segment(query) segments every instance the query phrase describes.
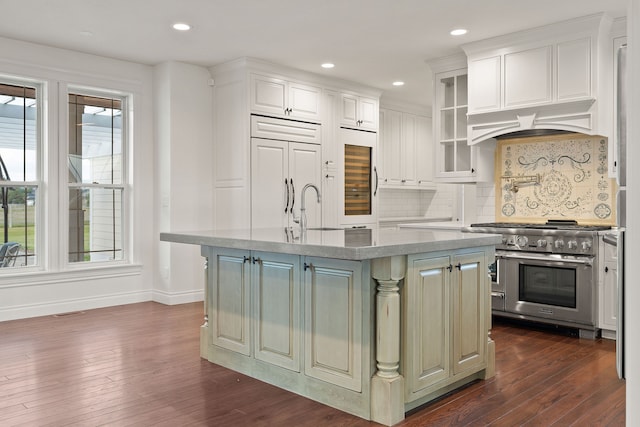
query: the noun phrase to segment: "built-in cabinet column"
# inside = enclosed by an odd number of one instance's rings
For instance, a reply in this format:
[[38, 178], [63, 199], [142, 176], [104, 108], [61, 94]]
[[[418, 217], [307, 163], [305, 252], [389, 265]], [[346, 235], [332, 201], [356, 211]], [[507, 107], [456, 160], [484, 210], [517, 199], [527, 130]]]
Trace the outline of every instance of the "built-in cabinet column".
[[[211, 81], [214, 87], [213, 108], [213, 170], [214, 229], [243, 229], [255, 227], [256, 206], [266, 206], [265, 197], [258, 194], [259, 202], [252, 200], [259, 192], [252, 186], [256, 162], [251, 153], [251, 137], [317, 144], [330, 148], [318, 157], [318, 166], [310, 169], [321, 171], [317, 180], [293, 179], [296, 186], [296, 206], [300, 206], [299, 192], [304, 184], [313, 183], [320, 189], [322, 185], [327, 191], [322, 203], [327, 220], [326, 224], [309, 222], [311, 226], [338, 226], [345, 221], [340, 218], [342, 197], [335, 195], [343, 175], [342, 165], [343, 145], [337, 140], [337, 132], [341, 127], [376, 132], [378, 127], [378, 106], [379, 92], [355, 83], [334, 82], [316, 75], [248, 58], [242, 58], [211, 68]], [[273, 200], [278, 204], [284, 195], [286, 204], [287, 186], [291, 203], [293, 195], [290, 178], [286, 183], [280, 181], [281, 191]], [[314, 193], [310, 192], [307, 208], [315, 208]], [[260, 121], [260, 134], [256, 134], [256, 119]], [[376, 221], [372, 217], [367, 223]], [[365, 222], [358, 219], [358, 225]], [[291, 139], [290, 133], [297, 134]], [[274, 120], [279, 122], [274, 128]], [[315, 126], [315, 132], [309, 132]], [[291, 205], [287, 209], [291, 213]]]

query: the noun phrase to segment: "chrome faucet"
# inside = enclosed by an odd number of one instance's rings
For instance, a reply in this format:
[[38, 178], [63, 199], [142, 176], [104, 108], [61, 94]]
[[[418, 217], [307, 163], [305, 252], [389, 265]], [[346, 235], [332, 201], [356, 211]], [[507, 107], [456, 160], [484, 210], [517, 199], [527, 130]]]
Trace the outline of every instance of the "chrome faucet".
[[300, 218], [298, 219], [294, 218], [294, 222], [299, 223], [300, 225], [301, 233], [305, 233], [307, 229], [307, 223], [305, 203], [305, 198], [306, 190], [311, 187], [316, 191], [317, 195], [317, 202], [320, 203], [321, 201], [321, 196], [320, 191], [317, 186], [311, 183], [309, 183], [304, 186], [302, 190], [301, 197]]

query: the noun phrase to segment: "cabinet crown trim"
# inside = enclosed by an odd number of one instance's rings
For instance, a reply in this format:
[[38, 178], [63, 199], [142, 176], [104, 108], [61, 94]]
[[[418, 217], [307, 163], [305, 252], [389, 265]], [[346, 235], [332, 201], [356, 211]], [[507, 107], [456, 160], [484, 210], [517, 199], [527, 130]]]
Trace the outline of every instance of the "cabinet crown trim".
[[521, 48], [528, 45], [542, 46], [555, 42], [562, 42], [592, 36], [597, 36], [603, 33], [609, 33], [613, 24], [613, 19], [605, 13], [599, 13], [538, 27], [494, 37], [461, 45], [461, 47], [468, 57], [487, 52], [494, 52], [498, 50], [504, 50], [502, 54], [512, 48]]

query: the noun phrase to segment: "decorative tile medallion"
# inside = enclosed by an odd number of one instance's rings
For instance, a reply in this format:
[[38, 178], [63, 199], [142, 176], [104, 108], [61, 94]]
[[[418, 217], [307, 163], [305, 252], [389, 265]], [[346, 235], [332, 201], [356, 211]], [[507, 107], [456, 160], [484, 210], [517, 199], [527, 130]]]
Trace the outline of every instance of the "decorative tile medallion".
[[603, 137], [578, 134], [561, 134], [550, 136], [504, 139], [498, 142], [496, 154], [496, 221], [513, 222], [543, 222], [549, 219], [576, 219], [579, 223], [590, 224], [615, 225], [615, 193], [617, 189], [614, 179], [608, 177], [607, 139]]

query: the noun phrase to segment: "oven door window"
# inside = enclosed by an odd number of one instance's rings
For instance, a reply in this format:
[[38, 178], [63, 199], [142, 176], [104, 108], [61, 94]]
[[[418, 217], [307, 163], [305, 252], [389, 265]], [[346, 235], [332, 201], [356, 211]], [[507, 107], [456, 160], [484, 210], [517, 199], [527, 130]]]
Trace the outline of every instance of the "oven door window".
[[519, 300], [524, 301], [570, 308], [576, 308], [576, 269], [535, 265], [520, 264], [519, 269]]

